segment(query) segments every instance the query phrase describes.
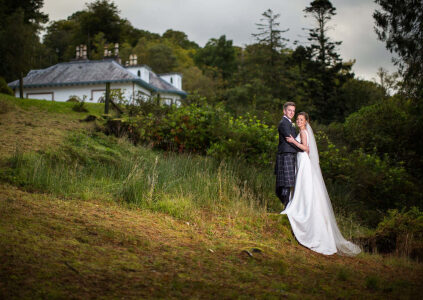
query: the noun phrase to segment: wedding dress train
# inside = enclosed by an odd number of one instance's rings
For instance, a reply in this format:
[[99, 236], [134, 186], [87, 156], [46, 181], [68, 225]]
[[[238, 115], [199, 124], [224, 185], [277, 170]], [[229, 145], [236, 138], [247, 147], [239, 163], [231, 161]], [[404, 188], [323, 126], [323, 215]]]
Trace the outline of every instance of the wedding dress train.
[[[356, 255], [361, 251], [358, 246], [344, 239], [337, 225], [333, 210], [320, 169], [317, 147], [311, 127], [307, 123], [307, 137], [309, 149], [309, 154], [300, 151], [297, 155], [297, 167], [296, 182], [293, 196], [286, 208], [281, 214], [286, 214], [288, 217], [295, 236], [299, 243], [312, 250], [326, 255], [330, 255], [336, 253], [343, 255]], [[295, 139], [300, 143], [300, 135]]]

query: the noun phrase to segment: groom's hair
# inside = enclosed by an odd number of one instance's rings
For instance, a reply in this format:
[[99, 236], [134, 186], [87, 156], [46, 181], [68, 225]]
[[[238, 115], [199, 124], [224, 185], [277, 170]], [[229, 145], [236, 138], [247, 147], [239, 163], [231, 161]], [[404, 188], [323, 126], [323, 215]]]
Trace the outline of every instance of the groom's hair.
[[294, 106], [295, 107], [296, 106], [294, 102], [286, 102], [283, 106], [284, 111], [288, 106]]

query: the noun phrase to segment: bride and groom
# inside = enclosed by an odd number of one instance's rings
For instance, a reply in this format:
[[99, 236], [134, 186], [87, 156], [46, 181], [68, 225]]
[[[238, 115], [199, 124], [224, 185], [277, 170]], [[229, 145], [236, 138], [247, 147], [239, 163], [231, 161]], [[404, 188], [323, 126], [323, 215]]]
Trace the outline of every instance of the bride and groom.
[[284, 115], [278, 126], [279, 136], [279, 142], [275, 168], [276, 180], [276, 194], [286, 208], [280, 214], [286, 214], [290, 222], [294, 234], [299, 243], [312, 250], [327, 255], [337, 253], [343, 255], [356, 255], [361, 251], [358, 246], [344, 239], [337, 225], [333, 210], [320, 169], [318, 151], [313, 131], [309, 123], [308, 114], [304, 112], [298, 113], [296, 121], [299, 131], [297, 136], [295, 126], [291, 121], [295, 114], [295, 102], [286, 102], [283, 107]]

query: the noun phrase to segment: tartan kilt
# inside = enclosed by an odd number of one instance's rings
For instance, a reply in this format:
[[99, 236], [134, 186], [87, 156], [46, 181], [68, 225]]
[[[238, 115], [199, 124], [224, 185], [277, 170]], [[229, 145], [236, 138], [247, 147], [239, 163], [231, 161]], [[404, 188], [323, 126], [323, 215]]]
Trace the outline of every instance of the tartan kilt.
[[277, 154], [276, 159], [275, 167], [276, 183], [276, 188], [281, 186], [286, 187], [295, 187], [295, 173], [296, 161], [297, 153], [280, 153], [282, 154]]

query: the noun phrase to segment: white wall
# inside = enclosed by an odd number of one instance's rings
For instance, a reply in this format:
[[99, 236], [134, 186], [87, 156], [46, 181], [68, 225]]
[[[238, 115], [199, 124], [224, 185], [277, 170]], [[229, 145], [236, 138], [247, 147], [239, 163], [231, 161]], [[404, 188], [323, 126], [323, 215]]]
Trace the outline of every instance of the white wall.
[[150, 70], [148, 67], [144, 66], [130, 66], [125, 68], [127, 69], [127, 70], [136, 76], [145, 81], [148, 83], [150, 82], [149, 73], [150, 75]]
[[180, 106], [181, 104], [181, 98], [179, 95], [169, 94], [162, 94], [161, 92], [160, 96], [164, 104], [170, 105], [174, 104], [172, 105]]
[[[67, 101], [72, 96], [76, 96], [83, 100], [85, 95], [85, 102], [89, 102], [94, 103], [98, 102], [99, 98], [104, 96], [106, 87], [105, 84], [100, 84], [96, 85], [67, 86], [59, 87], [31, 88], [24, 88], [24, 97], [26, 98], [51, 100], [63, 102]], [[140, 91], [147, 96], [151, 95], [150, 91], [130, 82], [131, 83], [119, 83], [115, 84], [111, 83], [110, 88], [111, 90], [120, 89], [123, 93], [124, 98], [130, 101], [136, 96], [138, 91]], [[19, 89], [16, 89], [15, 96], [19, 98]]]
[[182, 78], [180, 74], [176, 73], [171, 73], [167, 74], [159, 75], [160, 77], [161, 78], [175, 87], [180, 90], [182, 90]]

